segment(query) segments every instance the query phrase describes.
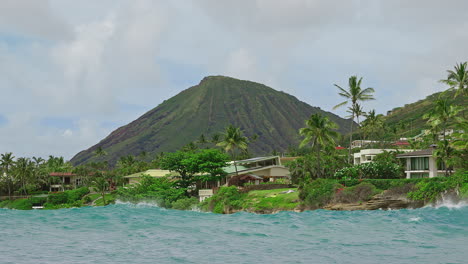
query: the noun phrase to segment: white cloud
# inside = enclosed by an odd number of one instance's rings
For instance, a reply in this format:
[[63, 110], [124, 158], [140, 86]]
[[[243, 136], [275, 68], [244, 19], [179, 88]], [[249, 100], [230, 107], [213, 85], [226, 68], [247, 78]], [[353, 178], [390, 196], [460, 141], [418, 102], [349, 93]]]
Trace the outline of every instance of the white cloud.
[[[446, 76], [444, 72], [455, 64], [468, 58], [468, 20], [465, 15], [468, 5], [466, 1], [403, 1], [346, 0], [340, 1], [297, 0], [247, 0], [231, 1], [207, 0], [178, 2], [174, 1], [127, 0], [78, 1], [70, 0], [3, 0], [0, 4], [0, 112], [9, 122], [0, 127], [0, 150], [36, 155], [35, 153], [71, 156], [97, 142], [109, 133], [111, 128], [102, 128], [102, 122], [124, 124], [138, 117], [145, 107], [150, 108], [187, 87], [184, 83], [195, 84], [205, 75], [222, 74], [263, 83], [292, 94], [304, 101], [327, 110], [341, 101], [332, 83], [345, 84], [351, 74], [363, 75], [365, 86], [375, 87], [378, 101], [365, 104], [367, 109], [375, 107], [380, 112], [421, 99], [431, 93], [445, 88], [436, 81]], [[53, 128], [41, 126], [38, 121], [46, 117], [57, 117], [79, 121], [72, 127]], [[141, 106], [136, 110], [131, 105]]]
[[48, 0], [4, 0], [0, 2], [0, 32], [6, 32], [12, 34], [21, 34], [27, 36], [31, 35], [36, 37], [55, 40], [67, 38], [71, 37], [71, 29], [68, 23], [60, 16], [52, 11]]

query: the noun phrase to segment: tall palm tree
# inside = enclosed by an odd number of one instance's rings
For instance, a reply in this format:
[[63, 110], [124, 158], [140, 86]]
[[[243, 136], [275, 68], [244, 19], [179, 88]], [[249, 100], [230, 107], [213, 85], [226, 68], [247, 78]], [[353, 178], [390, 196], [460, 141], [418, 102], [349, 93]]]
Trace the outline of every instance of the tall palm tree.
[[10, 151], [9, 153], [1, 154], [0, 165], [2, 167], [4, 175], [6, 178], [8, 189], [8, 194], [10, 200], [11, 198], [11, 188], [12, 180], [11, 171], [15, 163], [13, 154]]
[[339, 90], [339, 95], [345, 98], [345, 101], [335, 106], [333, 109], [336, 109], [349, 103], [351, 104], [351, 108], [353, 111], [351, 118], [352, 119], [350, 131], [350, 135], [349, 154], [348, 161], [350, 161], [351, 153], [351, 147], [353, 128], [354, 119], [356, 116], [356, 112], [354, 112], [358, 109], [356, 105], [361, 101], [367, 101], [375, 99], [372, 94], [376, 91], [370, 87], [363, 89], [361, 88], [362, 76], [358, 81], [358, 76], [350, 76], [348, 84], [348, 90], [343, 89], [343, 88], [336, 84], [334, 84]]
[[221, 140], [217, 145], [224, 149], [226, 153], [230, 153], [234, 163], [236, 174], [238, 177], [238, 173], [236, 161], [236, 151], [240, 150], [244, 152], [247, 150], [248, 144], [248, 138], [244, 136], [242, 130], [233, 126], [234, 125], [229, 125], [225, 131], [222, 135]]
[[323, 147], [335, 144], [334, 138], [338, 137], [338, 133], [334, 130], [338, 128], [338, 125], [331, 121], [327, 117], [317, 113], [312, 115], [309, 119], [305, 121], [306, 127], [300, 129], [299, 134], [304, 137], [303, 141], [300, 144], [300, 148], [310, 143], [312, 144], [312, 148], [315, 148], [317, 157], [317, 165], [318, 177], [322, 177], [321, 162], [321, 150]]
[[26, 195], [27, 194], [26, 189], [26, 183], [30, 181], [33, 175], [33, 165], [29, 158], [28, 158], [21, 157], [17, 159], [14, 169], [14, 174], [17, 178], [21, 184], [22, 188], [21, 187], [22, 192]]
[[468, 71], [467, 62], [463, 62], [465, 63], [460, 63], [455, 65], [454, 70], [447, 70], [448, 74], [447, 78], [439, 81], [448, 85], [453, 89], [456, 89], [455, 97], [456, 97], [460, 94], [464, 96], [468, 95]]

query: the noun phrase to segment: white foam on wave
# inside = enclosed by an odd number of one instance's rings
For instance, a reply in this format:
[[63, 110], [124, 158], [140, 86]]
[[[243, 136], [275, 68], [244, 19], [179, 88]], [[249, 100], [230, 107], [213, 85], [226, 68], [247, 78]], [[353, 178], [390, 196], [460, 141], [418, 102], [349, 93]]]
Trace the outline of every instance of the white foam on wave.
[[458, 201], [446, 200], [442, 199], [441, 201], [437, 201], [434, 205], [433, 207], [437, 208], [435, 209], [446, 207], [444, 208], [453, 209], [459, 209], [468, 206], [468, 203], [465, 201]]
[[431, 206], [437, 209], [440, 208], [457, 209], [459, 209], [468, 206], [468, 201], [459, 199], [458, 196], [456, 196], [448, 194], [445, 194], [432, 205]]
[[156, 202], [152, 201], [147, 201], [135, 203], [125, 201], [117, 200], [116, 200], [115, 204], [119, 204], [132, 206], [139, 207], [156, 207], [161, 208]]
[[413, 217], [408, 220], [411, 222], [418, 222], [422, 219], [419, 217]]

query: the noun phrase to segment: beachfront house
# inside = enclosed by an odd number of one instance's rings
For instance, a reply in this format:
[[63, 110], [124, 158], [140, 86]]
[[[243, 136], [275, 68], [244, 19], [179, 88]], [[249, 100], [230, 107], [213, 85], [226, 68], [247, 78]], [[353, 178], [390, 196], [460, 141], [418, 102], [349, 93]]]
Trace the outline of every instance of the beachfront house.
[[174, 175], [168, 170], [154, 169], [150, 169], [145, 171], [136, 173], [126, 176], [123, 177], [126, 181], [127, 184], [132, 184], [140, 182], [143, 176], [147, 176], [154, 177], [158, 178], [167, 176], [168, 175]]
[[51, 183], [49, 189], [51, 191], [64, 191], [68, 189], [74, 189], [78, 187], [81, 187], [83, 182], [83, 177], [74, 173], [68, 172], [53, 172], [48, 175], [55, 178], [51, 179]]
[[445, 175], [445, 168], [442, 163], [438, 165], [436, 158], [434, 155], [434, 148], [427, 149], [405, 153], [397, 155], [397, 158], [404, 159], [406, 160], [405, 173], [407, 179], [414, 178], [430, 178]]
[[226, 179], [221, 181], [208, 183], [208, 185], [203, 189], [199, 188], [199, 195], [200, 201], [212, 196], [220, 186], [242, 186], [245, 184], [251, 184], [258, 185], [265, 182], [274, 182], [280, 179], [290, 179], [289, 169], [282, 165], [281, 160], [279, 156], [271, 156], [269, 157], [258, 157], [249, 159], [234, 161], [230, 162], [229, 166], [225, 167], [224, 169], [227, 174]]
[[394, 152], [398, 151], [405, 152], [409, 152], [414, 151], [411, 149], [363, 149], [353, 154], [353, 164], [356, 165], [372, 162], [377, 155], [382, 153], [386, 151], [387, 152]]

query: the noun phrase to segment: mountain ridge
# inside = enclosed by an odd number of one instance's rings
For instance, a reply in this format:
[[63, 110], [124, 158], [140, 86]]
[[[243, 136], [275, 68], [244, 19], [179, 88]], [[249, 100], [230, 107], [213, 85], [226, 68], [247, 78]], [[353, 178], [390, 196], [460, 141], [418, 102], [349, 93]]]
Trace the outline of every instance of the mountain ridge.
[[[105, 138], [95, 145], [76, 154], [71, 160], [73, 164], [79, 164], [106, 159], [113, 163], [121, 156], [130, 154], [137, 155], [143, 151], [151, 154], [174, 151], [195, 140], [201, 135], [209, 136], [223, 131], [227, 125], [232, 124], [242, 129], [247, 137], [251, 137], [255, 134], [259, 136], [258, 140], [250, 144], [252, 153], [257, 155], [270, 153], [274, 151], [285, 151], [289, 146], [298, 144], [300, 140], [298, 129], [304, 126], [304, 121], [314, 113], [322, 113], [340, 125], [339, 132], [347, 134], [350, 121], [301, 101], [294, 96], [259, 83], [222, 76], [207, 76], [201, 80], [199, 84], [190, 87], [163, 102], [128, 124], [120, 127], [112, 132]], [[99, 147], [109, 153], [107, 157], [95, 157], [92, 152]]]

